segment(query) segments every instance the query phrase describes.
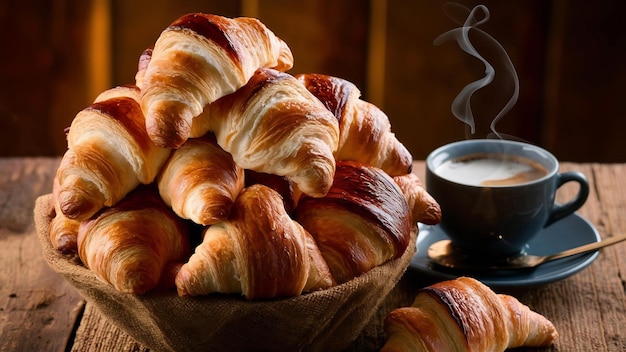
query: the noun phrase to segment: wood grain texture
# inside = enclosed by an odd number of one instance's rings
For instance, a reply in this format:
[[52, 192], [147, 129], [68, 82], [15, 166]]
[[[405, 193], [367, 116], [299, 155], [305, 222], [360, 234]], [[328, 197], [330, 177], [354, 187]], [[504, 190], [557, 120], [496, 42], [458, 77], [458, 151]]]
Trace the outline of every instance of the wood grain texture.
[[76, 338], [70, 346], [72, 352], [95, 351], [122, 351], [145, 352], [150, 350], [135, 341], [135, 340], [115, 326], [107, 321], [93, 305], [87, 303], [83, 318], [81, 319], [80, 324], [76, 333]]
[[[6, 45], [6, 54], [0, 57], [0, 75], [4, 83], [0, 88], [0, 156], [24, 156], [61, 155], [65, 149], [64, 130], [77, 112], [92, 102], [94, 91], [133, 82], [140, 52], [154, 43], [161, 31], [177, 17], [189, 12], [207, 12], [232, 17], [244, 15], [256, 16], [291, 46], [295, 59], [294, 74], [314, 72], [335, 75], [352, 81], [362, 90], [364, 99], [378, 104], [390, 117], [393, 129], [417, 159], [424, 159], [429, 151], [442, 144], [468, 137], [467, 128], [450, 113], [452, 101], [465, 85], [483, 76], [484, 68], [479, 61], [464, 53], [452, 42], [436, 47], [432, 41], [439, 35], [457, 26], [442, 10], [446, 0], [424, 1], [370, 0], [330, 1], [245, 0], [235, 1], [115, 0], [50, 2], [6, 0], [0, 6], [0, 37]], [[497, 125], [499, 131], [546, 147], [563, 160], [582, 162], [626, 162], [626, 154], [621, 132], [626, 128], [626, 106], [619, 97], [624, 94], [620, 83], [626, 79], [626, 32], [620, 29], [626, 17], [626, 3], [620, 0], [606, 0], [596, 5], [583, 6], [566, 0], [506, 2], [487, 0], [482, 2], [491, 11], [491, 20], [479, 27], [500, 42], [512, 60], [520, 79], [520, 96], [516, 105]], [[475, 135], [481, 137], [489, 133], [489, 124], [507, 97], [498, 81], [502, 65], [495, 65], [497, 76], [494, 83], [476, 93], [472, 101], [478, 128]], [[475, 1], [458, 0], [469, 9], [476, 5]]]
[[81, 296], [66, 282], [50, 269], [42, 257], [41, 248], [36, 238], [34, 225], [32, 219], [35, 199], [41, 194], [50, 193], [54, 173], [59, 162], [58, 158], [33, 158], [29, 159], [0, 159], [0, 269], [0, 350], [5, 351], [29, 350], [34, 351], [63, 351], [70, 340], [76, 323], [82, 313], [84, 302]]
[[545, 113], [542, 119], [550, 124], [543, 139], [544, 146], [551, 150], [560, 158], [580, 162], [607, 162], [626, 159], [626, 151], [622, 132], [626, 127], [626, 105], [622, 103], [624, 89], [622, 83], [626, 78], [626, 66], [622, 64], [626, 58], [626, 32], [621, 28], [626, 20], [626, 1], [604, 1], [598, 6], [577, 6], [572, 2], [565, 0], [551, 1], [550, 21], [553, 31], [545, 50], [550, 54], [546, 63], [546, 82]]
[[0, 156], [29, 156], [58, 155], [65, 150], [65, 143], [63, 129], [69, 126], [71, 120], [78, 110], [92, 98], [87, 97], [89, 69], [87, 58], [86, 36], [88, 25], [91, 2], [77, 1], [73, 0], [57, 2], [7, 0], [0, 4], [0, 41], [5, 44], [0, 63], [0, 75], [2, 83], [0, 87]]
[[365, 84], [366, 62], [369, 19], [369, 8], [367, 2], [358, 0], [342, 1], [334, 1], [330, 0], [297, 2], [286, 0], [259, 0], [258, 11], [258, 18], [290, 46], [294, 57], [294, 67], [288, 72], [292, 74], [307, 73], [320, 73], [337, 76], [349, 80], [355, 84], [366, 94], [367, 88]]

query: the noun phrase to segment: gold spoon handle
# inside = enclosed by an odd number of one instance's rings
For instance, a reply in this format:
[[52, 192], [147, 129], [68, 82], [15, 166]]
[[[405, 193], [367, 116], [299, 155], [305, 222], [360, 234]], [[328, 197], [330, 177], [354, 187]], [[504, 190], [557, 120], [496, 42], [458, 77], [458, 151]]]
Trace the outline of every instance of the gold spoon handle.
[[615, 244], [622, 241], [626, 240], [626, 234], [619, 236], [613, 236], [601, 241], [592, 243], [564, 251], [560, 253], [548, 256], [545, 261], [548, 261], [558, 259], [574, 255], [588, 252], [592, 251], [608, 246]]

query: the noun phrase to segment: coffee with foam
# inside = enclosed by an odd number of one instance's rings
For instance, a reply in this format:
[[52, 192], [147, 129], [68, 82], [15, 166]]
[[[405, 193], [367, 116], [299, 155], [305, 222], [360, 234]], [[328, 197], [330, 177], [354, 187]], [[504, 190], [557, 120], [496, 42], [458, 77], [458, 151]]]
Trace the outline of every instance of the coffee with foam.
[[536, 162], [524, 157], [508, 155], [487, 153], [469, 155], [447, 161], [441, 164], [435, 171], [438, 175], [444, 178], [457, 183], [474, 186], [508, 186], [530, 182], [542, 178], [548, 174], [548, 170], [543, 166]]

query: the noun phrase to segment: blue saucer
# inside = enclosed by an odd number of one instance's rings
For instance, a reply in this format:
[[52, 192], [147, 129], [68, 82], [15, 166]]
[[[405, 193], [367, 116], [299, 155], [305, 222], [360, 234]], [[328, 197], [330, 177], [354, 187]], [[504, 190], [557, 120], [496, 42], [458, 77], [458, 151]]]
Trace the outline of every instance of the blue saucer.
[[[524, 288], [548, 284], [565, 278], [577, 273], [592, 263], [597, 257], [599, 253], [597, 251], [564, 258], [543, 264], [533, 269], [518, 271], [465, 272], [441, 267], [431, 262], [427, 256], [427, 252], [430, 245], [440, 240], [448, 239], [446, 233], [438, 226], [425, 225], [420, 223], [416, 246], [417, 250], [408, 268], [439, 279], [446, 280], [462, 276], [472, 276], [492, 288]], [[601, 240], [598, 232], [590, 222], [577, 214], [573, 214], [542, 230], [532, 241], [527, 244], [526, 252], [535, 255], [547, 255]]]

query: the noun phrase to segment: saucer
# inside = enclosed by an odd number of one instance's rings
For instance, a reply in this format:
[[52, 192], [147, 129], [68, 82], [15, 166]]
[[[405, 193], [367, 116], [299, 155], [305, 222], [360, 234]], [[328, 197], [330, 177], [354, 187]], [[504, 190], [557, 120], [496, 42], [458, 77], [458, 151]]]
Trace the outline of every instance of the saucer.
[[[419, 229], [416, 247], [416, 253], [412, 259], [409, 268], [436, 278], [444, 280], [453, 279], [460, 276], [471, 276], [489, 286], [493, 288], [524, 288], [542, 285], [557, 281], [568, 277], [582, 270], [592, 263], [599, 255], [598, 251], [576, 255], [552, 261], [541, 265], [533, 269], [524, 269], [516, 271], [465, 272], [458, 270], [441, 267], [431, 262], [427, 255], [428, 247], [439, 240], [449, 239], [446, 233], [437, 225], [432, 226], [419, 223]], [[537, 255], [547, 255], [557, 253], [565, 250], [601, 240], [598, 232], [590, 222], [579, 215], [574, 213], [544, 229], [527, 245], [525, 251], [530, 254]]]

